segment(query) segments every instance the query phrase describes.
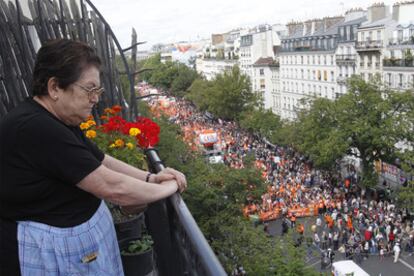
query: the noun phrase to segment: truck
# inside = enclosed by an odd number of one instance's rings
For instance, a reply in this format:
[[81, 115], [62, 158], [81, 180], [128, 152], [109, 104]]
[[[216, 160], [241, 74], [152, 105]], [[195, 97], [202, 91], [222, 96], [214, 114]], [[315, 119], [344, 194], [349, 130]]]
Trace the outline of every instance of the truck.
[[366, 272], [359, 266], [354, 262], [351, 260], [346, 260], [342, 261], [338, 261], [333, 263], [332, 266], [332, 275], [337, 276], [368, 276], [370, 275]]
[[216, 131], [209, 129], [208, 130], [204, 130], [200, 133], [199, 138], [200, 142], [204, 147], [203, 153], [209, 163], [215, 164], [220, 163], [224, 163], [223, 154], [223, 153], [219, 145], [219, 139]]

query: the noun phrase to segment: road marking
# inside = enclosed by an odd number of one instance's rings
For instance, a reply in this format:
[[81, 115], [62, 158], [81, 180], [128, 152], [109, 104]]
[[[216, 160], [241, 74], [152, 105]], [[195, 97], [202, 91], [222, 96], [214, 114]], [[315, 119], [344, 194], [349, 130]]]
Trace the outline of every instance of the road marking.
[[405, 261], [401, 259], [399, 259], [399, 263], [400, 262], [407, 267], [413, 271], [414, 271], [414, 267], [410, 265], [410, 264]]

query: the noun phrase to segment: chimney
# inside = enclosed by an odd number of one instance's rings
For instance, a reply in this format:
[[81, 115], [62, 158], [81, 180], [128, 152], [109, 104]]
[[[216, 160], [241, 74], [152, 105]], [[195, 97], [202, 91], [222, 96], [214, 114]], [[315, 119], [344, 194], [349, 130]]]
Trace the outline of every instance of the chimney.
[[351, 21], [360, 18], [364, 16], [366, 16], [366, 11], [365, 11], [361, 8], [351, 8], [351, 9], [345, 12], [345, 21]]
[[399, 3], [395, 3], [393, 6], [392, 11], [392, 19], [398, 22], [400, 9], [400, 5]]
[[387, 8], [388, 7], [383, 4], [385, 3], [375, 3], [368, 8], [368, 22], [372, 22], [377, 21], [384, 18], [388, 15]]
[[300, 25], [303, 23], [299, 22], [291, 21], [293, 22], [288, 23], [287, 26], [288, 31], [288, 35], [292, 35], [297, 32], [300, 28], [299, 24]]
[[327, 30], [334, 25], [342, 21], [343, 21], [344, 17], [340, 16], [335, 16], [337, 17], [327, 17], [323, 18], [323, 23], [325, 32]]
[[307, 20], [309, 21], [305, 21], [304, 24], [304, 35], [311, 35], [313, 32], [312, 27], [313, 29], [313, 25], [311, 20]]
[[212, 45], [216, 45], [222, 43], [224, 41], [224, 37], [223, 34], [212, 34]]
[[314, 19], [313, 21], [313, 25], [314, 25], [312, 34], [319, 31], [323, 31], [323, 25], [324, 27], [323, 20], [321, 19]]

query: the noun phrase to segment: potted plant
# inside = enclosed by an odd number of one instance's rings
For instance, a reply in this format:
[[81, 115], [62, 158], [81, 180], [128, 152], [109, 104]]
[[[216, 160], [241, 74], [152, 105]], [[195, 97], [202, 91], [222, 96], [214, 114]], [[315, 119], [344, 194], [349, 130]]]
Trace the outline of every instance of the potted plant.
[[120, 241], [119, 244], [121, 255], [122, 262], [125, 276], [137, 276], [146, 275], [153, 271], [154, 267], [153, 246], [153, 241], [151, 235], [145, 234], [140, 237], [131, 237]]
[[115, 228], [118, 241], [125, 240], [123, 239], [134, 237], [141, 237], [142, 231], [144, 227], [144, 212], [136, 213], [134, 214], [130, 214], [123, 212], [121, 207], [110, 203], [107, 203], [108, 206], [113, 218]]
[[[150, 145], [154, 145], [158, 143], [160, 137], [158, 137], [160, 129], [158, 125], [149, 119], [144, 117], [137, 117], [135, 121], [127, 121], [118, 115], [122, 109], [118, 104], [110, 108], [105, 108], [104, 113], [100, 118], [103, 123], [98, 126], [92, 116], [86, 121], [79, 125], [84, 132], [86, 137], [94, 141], [103, 152], [111, 156], [127, 163], [132, 166], [146, 170], [147, 168], [142, 148], [146, 148]], [[107, 203], [113, 217], [114, 222], [117, 235], [119, 241], [129, 237], [140, 237], [144, 223], [144, 217], [143, 212], [145, 207], [140, 210], [133, 210], [136, 212], [130, 212], [131, 208], [124, 208]]]

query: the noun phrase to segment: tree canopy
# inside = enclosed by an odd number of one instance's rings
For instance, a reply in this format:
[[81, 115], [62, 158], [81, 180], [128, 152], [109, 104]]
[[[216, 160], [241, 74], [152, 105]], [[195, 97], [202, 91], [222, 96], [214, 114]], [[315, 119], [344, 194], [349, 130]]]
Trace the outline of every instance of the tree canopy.
[[238, 66], [234, 66], [231, 71], [226, 71], [222, 74], [218, 74], [216, 78], [210, 81], [206, 80], [199, 80], [193, 83], [189, 90], [187, 98], [195, 103], [197, 106], [210, 112], [216, 116], [228, 120], [238, 120], [242, 113], [259, 105], [260, 101], [257, 95], [252, 92], [251, 89], [249, 77], [243, 74], [240, 70]]
[[174, 96], [182, 96], [191, 85], [194, 80], [199, 77], [197, 73], [194, 69], [189, 67], [184, 64], [177, 61], [172, 62], [168, 61], [164, 63], [161, 62], [161, 58], [160, 53], [151, 57], [145, 61], [139, 64], [141, 70], [145, 70], [140, 75], [140, 79], [144, 80], [152, 85], [166, 90], [171, 91]]
[[320, 98], [312, 100], [310, 109], [302, 111], [298, 117], [297, 128], [300, 133], [295, 142], [301, 151], [309, 155], [316, 165], [328, 169], [332, 168], [336, 161], [348, 154], [361, 158], [364, 170], [364, 184], [369, 185], [375, 185], [378, 181], [373, 169], [375, 160], [380, 160], [392, 163], [401, 152], [395, 145], [400, 141], [414, 141], [412, 132], [413, 126], [413, 94], [408, 91], [404, 92], [394, 91], [385, 88], [378, 82], [367, 83], [358, 77], [352, 77], [348, 84], [349, 92], [335, 101]]

